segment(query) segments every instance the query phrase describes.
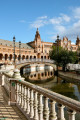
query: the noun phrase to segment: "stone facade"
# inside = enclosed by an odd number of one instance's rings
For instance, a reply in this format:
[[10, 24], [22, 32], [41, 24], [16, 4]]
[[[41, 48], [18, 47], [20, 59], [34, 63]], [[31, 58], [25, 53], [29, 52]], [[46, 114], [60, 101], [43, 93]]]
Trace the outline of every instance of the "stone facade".
[[[25, 59], [29, 59], [36, 58], [34, 59], [38, 58], [45, 59], [49, 59], [49, 53], [51, 49], [52, 44], [53, 45], [57, 45], [56, 41], [55, 43], [47, 42], [45, 42], [41, 40], [40, 34], [38, 30], [38, 28], [35, 35], [35, 37], [34, 41], [27, 43], [21, 43], [21, 51], [19, 48], [19, 43], [17, 42], [15, 42], [15, 58], [17, 62], [20, 58], [19, 54], [20, 55], [21, 53], [21, 60]], [[4, 63], [8, 64], [7, 63], [9, 64], [13, 62], [14, 56], [14, 48], [13, 41], [4, 40], [0, 39], [0, 63]], [[69, 41], [67, 37], [64, 37], [63, 40], [59, 40], [59, 46], [60, 46], [68, 50], [77, 51], [77, 49], [78, 49], [80, 45], [80, 40], [78, 36], [76, 42], [75, 46], [73, 43], [72, 45], [70, 39]]]

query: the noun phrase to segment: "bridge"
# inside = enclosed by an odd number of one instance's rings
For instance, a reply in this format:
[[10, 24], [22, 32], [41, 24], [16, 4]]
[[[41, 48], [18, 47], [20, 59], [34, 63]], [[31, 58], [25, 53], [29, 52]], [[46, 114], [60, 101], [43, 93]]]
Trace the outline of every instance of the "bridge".
[[[7, 101], [8, 105], [6, 105], [6, 108], [12, 108], [12, 104], [14, 108], [15, 107], [14, 111], [15, 113], [18, 112], [20, 109], [21, 113], [19, 114], [18, 114], [19, 116], [14, 116], [14, 113], [13, 114], [14, 118], [13, 116], [12, 120], [16, 118], [17, 119], [19, 119], [20, 115], [21, 114], [23, 116], [22, 120], [75, 120], [80, 120], [78, 119], [76, 119], [76, 114], [78, 114], [80, 115], [80, 102], [77, 101], [59, 94], [48, 90], [44, 88], [38, 86], [30, 83], [23, 80], [19, 74], [19, 71], [14, 72], [15, 75], [11, 75], [7, 72], [2, 73], [2, 82], [0, 87], [5, 89], [7, 93], [6, 96], [7, 94], [8, 99], [4, 98], [6, 97], [3, 98]], [[5, 112], [4, 110], [3, 113], [0, 112], [0, 116], [1, 120], [4, 119], [9, 120], [9, 114], [12, 114], [7, 111], [6, 119], [3, 115]], [[2, 111], [6, 103], [3, 100], [1, 96], [0, 102], [0, 110], [1, 112]], [[66, 117], [65, 115], [67, 115], [67, 119]], [[2, 96], [4, 95], [3, 93]], [[17, 111], [15, 110], [17, 109]], [[24, 117], [23, 115], [24, 113]], [[80, 118], [80, 116], [78, 117]], [[1, 95], [1, 92], [0, 94]], [[12, 111], [13, 113], [13, 110]], [[25, 118], [26, 116], [26, 119]]]
[[54, 60], [46, 59], [36, 59], [32, 58], [34, 59], [29, 59], [25, 60], [27, 59], [23, 60], [22, 60], [18, 62], [16, 62], [16, 68], [19, 69], [22, 67], [23, 67], [30, 64], [39, 63], [39, 64], [42, 63], [46, 65], [46, 64], [51, 66], [54, 67], [55, 71], [56, 69], [55, 61]]

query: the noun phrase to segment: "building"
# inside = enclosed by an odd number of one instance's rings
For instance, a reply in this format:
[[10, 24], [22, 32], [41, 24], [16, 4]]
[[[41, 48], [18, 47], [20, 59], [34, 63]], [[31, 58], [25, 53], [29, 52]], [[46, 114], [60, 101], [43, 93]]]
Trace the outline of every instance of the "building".
[[[34, 41], [27, 43], [21, 43], [21, 49], [19, 49], [19, 43], [17, 42], [15, 42], [15, 60], [18, 61], [20, 60], [20, 56], [21, 56], [21, 60], [28, 59], [36, 58], [49, 59], [49, 52], [51, 49], [51, 47], [53, 43], [47, 42], [45, 42], [41, 41], [41, 39], [38, 29], [37, 29]], [[0, 63], [12, 64], [11, 63], [13, 62], [14, 58], [14, 48], [13, 41], [4, 40], [0, 39]]]
[[[49, 59], [49, 53], [51, 49], [52, 44], [53, 45], [56, 45], [56, 43], [46, 42], [42, 41], [39, 33], [38, 28], [35, 35], [35, 37], [34, 41], [32, 41], [28, 43], [21, 43], [21, 48], [19, 47], [19, 43], [17, 42], [15, 42], [15, 60], [18, 61], [19, 61], [21, 57], [21, 60], [27, 59], [31, 59], [33, 58], [37, 59], [38, 58], [45, 59]], [[13, 62], [14, 58], [14, 48], [13, 41], [4, 40], [0, 39], [0, 63], [12, 64], [11, 63]], [[63, 40], [59, 40], [59, 46], [60, 46], [68, 50], [77, 51], [80, 45], [80, 40], [78, 36], [76, 42], [75, 46], [73, 43], [72, 45], [70, 39], [69, 41], [67, 37], [64, 37]]]

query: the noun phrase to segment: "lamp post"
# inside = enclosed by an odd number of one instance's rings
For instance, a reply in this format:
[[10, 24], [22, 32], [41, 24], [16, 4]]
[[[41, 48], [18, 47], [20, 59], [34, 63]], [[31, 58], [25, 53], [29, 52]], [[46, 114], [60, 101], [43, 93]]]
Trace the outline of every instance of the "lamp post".
[[14, 53], [14, 59], [13, 57], [14, 60], [13, 61], [15, 66], [15, 36], [13, 37], [13, 41]]
[[57, 43], [56, 47], [57, 45], [57, 77], [58, 75], [58, 60], [59, 48], [59, 35], [57, 35], [56, 45]]
[[73, 49], [71, 45], [71, 51], [72, 53], [72, 49]]
[[21, 59], [21, 41], [19, 41], [19, 62]]

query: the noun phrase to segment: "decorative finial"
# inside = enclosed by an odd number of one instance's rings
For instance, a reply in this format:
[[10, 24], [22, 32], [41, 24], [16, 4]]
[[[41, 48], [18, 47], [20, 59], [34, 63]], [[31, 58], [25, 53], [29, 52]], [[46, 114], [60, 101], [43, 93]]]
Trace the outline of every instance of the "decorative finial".
[[57, 39], [59, 39], [59, 35], [57, 35]]
[[79, 35], [77, 35], [78, 40], [79, 39]]

